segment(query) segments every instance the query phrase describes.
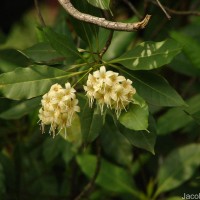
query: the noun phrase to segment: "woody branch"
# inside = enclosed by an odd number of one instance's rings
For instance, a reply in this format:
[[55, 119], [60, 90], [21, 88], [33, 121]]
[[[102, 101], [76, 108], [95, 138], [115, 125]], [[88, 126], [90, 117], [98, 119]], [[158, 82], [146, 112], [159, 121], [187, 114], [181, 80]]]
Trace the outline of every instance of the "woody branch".
[[130, 32], [145, 28], [145, 27], [148, 23], [151, 16], [147, 14], [143, 20], [139, 22], [131, 23], [114, 22], [112, 21], [106, 20], [105, 18], [101, 18], [84, 13], [81, 12], [76, 9], [72, 4], [70, 0], [58, 0], [59, 2], [68, 13], [75, 18], [82, 21], [95, 24], [101, 27], [103, 27], [109, 29], [121, 31], [126, 31]]

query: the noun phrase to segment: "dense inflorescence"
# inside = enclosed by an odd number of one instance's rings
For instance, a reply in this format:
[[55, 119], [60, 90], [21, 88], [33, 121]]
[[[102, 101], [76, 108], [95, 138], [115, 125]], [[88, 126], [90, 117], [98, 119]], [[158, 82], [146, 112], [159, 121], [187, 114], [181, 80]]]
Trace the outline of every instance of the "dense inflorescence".
[[66, 135], [66, 128], [70, 126], [72, 122], [73, 116], [76, 112], [80, 112], [80, 108], [78, 105], [78, 101], [76, 98], [76, 94], [75, 96], [76, 90], [72, 87], [71, 87], [70, 83], [66, 83], [64, 88], [63, 89], [61, 85], [57, 84], [52, 85], [49, 92], [44, 95], [43, 96], [41, 102], [42, 106], [39, 111], [39, 118], [41, 122], [42, 132], [44, 132], [44, 126], [46, 125], [50, 125], [50, 129], [49, 132], [53, 134], [54, 138], [56, 134], [56, 130], [60, 131], [64, 129]]
[[127, 79], [123, 76], [121, 76], [117, 73], [112, 71], [106, 71], [106, 70], [105, 66], [101, 66], [99, 70], [98, 70], [92, 73], [94, 74], [89, 74], [86, 86], [84, 86], [84, 90], [86, 91], [86, 94], [89, 99], [89, 105], [91, 108], [95, 100], [99, 106], [101, 111], [102, 115], [104, 110], [104, 105], [111, 109], [114, 109], [118, 119], [120, 115], [122, 110], [125, 109], [126, 111], [126, 107], [130, 102], [132, 98], [132, 97], [136, 92], [135, 88], [133, 88], [131, 80]]

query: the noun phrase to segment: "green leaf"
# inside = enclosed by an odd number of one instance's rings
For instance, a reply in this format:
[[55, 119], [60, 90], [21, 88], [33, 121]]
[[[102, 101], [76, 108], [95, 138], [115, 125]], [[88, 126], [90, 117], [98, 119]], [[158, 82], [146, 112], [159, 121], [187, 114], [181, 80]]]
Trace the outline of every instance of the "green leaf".
[[196, 170], [200, 165], [200, 161], [199, 157], [200, 153], [200, 145], [198, 144], [191, 144], [174, 150], [167, 156], [163, 163], [158, 172], [158, 188], [155, 195], [156, 196], [162, 193], [173, 189], [179, 186], [192, 177], [192, 176]]
[[15, 68], [20, 67], [25, 67], [30, 64], [30, 62], [27, 57], [26, 57], [21, 53], [18, 51], [14, 49], [2, 49], [4, 50], [0, 50], [0, 72], [6, 72], [13, 71]]
[[52, 84], [59, 82], [60, 83], [64, 83], [70, 76], [69, 74], [62, 70], [57, 69], [55, 68], [44, 66], [39, 66], [35, 65], [30, 67], [24, 68], [18, 68], [15, 70], [11, 72], [5, 73], [0, 75], [0, 92], [7, 98], [13, 99], [16, 100], [25, 99], [29, 99], [34, 97], [39, 96], [47, 92]]
[[160, 117], [158, 118], [157, 125], [157, 130], [159, 135], [163, 135], [171, 133], [180, 129], [186, 126], [193, 121], [192, 116], [195, 112], [199, 110], [200, 106], [200, 95], [197, 95], [193, 97], [186, 101], [187, 105], [187, 107], [175, 108], [169, 110]]
[[[139, 191], [134, 188], [134, 184], [132, 179], [125, 169], [122, 168], [112, 164], [107, 161], [101, 158], [101, 162], [100, 171], [95, 182], [103, 188], [110, 191], [120, 193], [129, 193], [133, 195], [138, 197], [139, 195]], [[97, 161], [95, 156], [84, 154], [86, 155], [81, 155], [77, 156], [77, 161], [83, 172], [91, 179], [94, 174], [96, 163]]]
[[100, 113], [98, 108], [89, 108], [89, 106], [88, 101], [85, 105], [81, 114], [81, 126], [82, 136], [83, 142], [88, 143], [89, 143], [96, 139], [100, 132], [103, 125], [103, 117]]
[[157, 124], [157, 130], [159, 135], [165, 135], [173, 132], [182, 128], [187, 125], [191, 122], [192, 122], [192, 118], [184, 112], [184, 110], [180, 108], [172, 108], [159, 118]]
[[61, 136], [68, 141], [71, 142], [78, 144], [82, 143], [81, 142], [81, 128], [80, 119], [78, 115], [76, 114], [74, 114], [71, 126], [66, 128], [66, 133], [65, 130], [61, 130], [60, 133]]
[[177, 41], [182, 45], [183, 45], [183, 50], [186, 55], [189, 59], [192, 64], [197, 68], [200, 68], [200, 58], [199, 54], [200, 50], [200, 43], [196, 40], [191, 37], [186, 35], [182, 33], [176, 32], [175, 31], [170, 33], [171, 37], [175, 39]]
[[[98, 41], [99, 43], [98, 37], [99, 27], [95, 25], [78, 20], [72, 17], [70, 17], [70, 21], [71, 21], [76, 32], [79, 37], [89, 45], [89, 47], [90, 51], [95, 52], [95, 47], [93, 46], [98, 46]], [[73, 3], [74, 6], [81, 12], [89, 14], [100, 17], [100, 13], [98, 9], [92, 6], [85, 1], [75, 0]]]
[[123, 65], [125, 67], [132, 70], [149, 70], [157, 68], [169, 63], [170, 63], [174, 56], [175, 56], [180, 52], [181, 48], [179, 44], [176, 41], [169, 39], [161, 42], [146, 42], [142, 43], [134, 48], [134, 49], [127, 52], [121, 56], [111, 61], [113, 63], [119, 63]]
[[135, 104], [138, 105], [142, 108], [147, 106], [147, 104], [144, 99], [140, 96], [139, 96], [137, 92], [133, 95], [132, 101], [134, 105]]
[[39, 43], [29, 48], [22, 51], [21, 52], [27, 56], [30, 59], [38, 63], [40, 63], [53, 64], [58, 63], [64, 60], [63, 56], [62, 56], [55, 50], [49, 45], [51, 44], [46, 43], [42, 42], [44, 43]]
[[140, 148], [144, 149], [152, 153], [153, 154], [155, 154], [154, 149], [155, 144], [156, 140], [156, 132], [155, 123], [154, 121], [150, 116], [149, 123], [148, 131], [135, 131], [128, 129], [124, 127], [120, 127], [120, 131], [129, 141], [132, 145], [137, 147]]
[[115, 58], [119, 56], [127, 50], [127, 48], [133, 39], [135, 35], [135, 32], [129, 32], [115, 31], [113, 37], [112, 41], [108, 49], [104, 55], [103, 58], [106, 60], [110, 60]]
[[180, 106], [185, 105], [185, 103], [181, 97], [169, 84], [162, 76], [149, 72], [134, 72], [134, 73], [130, 71], [123, 71], [125, 75], [127, 75], [132, 81], [133, 79], [133, 85], [136, 89], [136, 92], [138, 92], [140, 96], [141, 96], [149, 103], [153, 105], [160, 106]]
[[27, 114], [31, 112], [33, 112], [33, 110], [38, 109], [39, 109], [39, 107], [41, 99], [39, 98], [32, 98], [34, 99], [27, 100], [17, 104], [18, 105], [16, 105], [1, 113], [0, 114], [0, 118], [5, 119], [18, 119]]
[[108, 156], [112, 158], [118, 163], [124, 165], [130, 165], [132, 161], [133, 157], [132, 151], [132, 147], [129, 143], [127, 139], [123, 136], [115, 125], [111, 118], [107, 116], [105, 125], [104, 126], [102, 130], [100, 135], [101, 143], [102, 147], [104, 151]]
[[124, 125], [125, 127], [130, 129], [133, 130], [137, 131], [142, 130], [147, 130], [148, 124], [148, 117], [149, 115], [148, 106], [146, 105], [142, 107], [136, 104], [131, 104], [127, 111], [128, 112], [124, 112], [120, 115], [119, 119], [120, 123]]
[[198, 112], [193, 113], [191, 116], [200, 126], [200, 111], [196, 111]]
[[173, 70], [178, 72], [179, 73], [189, 76], [193, 77], [193, 76], [197, 77], [196, 76], [200, 77], [200, 68], [195, 67], [187, 57], [184, 53], [183, 51], [182, 53], [181, 53], [174, 58], [172, 62], [171, 62], [169, 67]]
[[82, 58], [82, 57], [77, 50], [73, 41], [72, 37], [69, 36], [67, 37], [63, 35], [57, 33], [52, 30], [53, 29], [48, 28], [44, 28], [42, 29], [45, 35], [53, 49], [54, 49], [60, 54], [65, 57], [68, 64], [72, 64], [78, 59]]
[[[46, 163], [49, 163], [53, 161], [58, 155], [62, 155], [62, 156], [66, 162], [69, 162], [69, 159], [70, 161], [74, 154], [74, 152], [72, 150], [72, 145], [61, 137], [60, 136], [56, 136], [55, 138], [50, 137], [46, 139], [43, 145], [43, 155]], [[67, 156], [63, 154], [68, 154]]]
[[88, 2], [89, 3], [94, 6], [100, 8], [100, 9], [109, 10], [110, 0], [87, 0]]

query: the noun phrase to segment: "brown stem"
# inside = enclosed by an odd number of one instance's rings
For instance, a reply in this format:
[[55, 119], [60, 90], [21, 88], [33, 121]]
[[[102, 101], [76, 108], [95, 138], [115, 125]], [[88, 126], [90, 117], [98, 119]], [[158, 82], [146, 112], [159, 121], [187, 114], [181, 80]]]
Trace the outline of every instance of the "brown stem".
[[171, 17], [167, 12], [163, 6], [160, 2], [161, 1], [157, 0], [156, 1], [158, 5], [165, 14], [168, 19], [171, 19]]
[[74, 200], [81, 200], [82, 198], [87, 196], [92, 190], [94, 186], [95, 181], [99, 173], [101, 164], [101, 148], [99, 139], [98, 138], [96, 143], [97, 147], [97, 161], [95, 171], [93, 176], [89, 183], [86, 185], [82, 191]]
[[101, 27], [103, 27], [109, 29], [122, 31], [126, 31], [130, 32], [145, 28], [145, 27], [148, 23], [150, 19], [151, 15], [149, 15], [147, 14], [143, 20], [139, 22], [133, 23], [129, 23], [115, 22], [104, 19], [106, 18], [101, 18], [93, 16], [88, 14], [82, 13], [79, 11], [72, 5], [70, 0], [58, 0], [59, 2], [68, 13], [75, 18], [82, 21], [95, 24]]
[[142, 16], [141, 15], [134, 6], [129, 0], [123, 0], [124, 3], [129, 6], [129, 7], [133, 12], [133, 14], [134, 12], [136, 16], [140, 19], [142, 19]]
[[102, 57], [108, 49], [111, 43], [113, 36], [114, 30], [111, 30], [111, 31], [108, 38], [104, 47], [101, 51], [99, 55], [100, 58], [102, 58]]
[[[179, 15], [193, 15], [200, 16], [200, 12], [196, 11], [189, 10], [183, 11], [176, 10], [169, 8], [166, 6], [164, 6], [162, 5], [165, 10], [172, 14]], [[151, 0], [147, 0], [150, 2], [156, 5], [158, 5], [155, 1]]]

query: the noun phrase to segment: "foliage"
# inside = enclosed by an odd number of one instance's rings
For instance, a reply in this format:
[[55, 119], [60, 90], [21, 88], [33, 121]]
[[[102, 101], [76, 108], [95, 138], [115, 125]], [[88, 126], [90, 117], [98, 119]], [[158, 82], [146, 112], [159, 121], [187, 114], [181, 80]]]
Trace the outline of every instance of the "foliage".
[[[200, 91], [199, 87], [200, 67], [199, 51], [200, 47], [200, 18], [190, 15], [174, 17], [169, 22], [154, 4], [149, 4], [148, 10], [153, 16], [146, 29], [135, 33], [130, 33], [115, 31], [111, 39], [111, 31], [72, 18], [61, 9], [53, 26], [38, 26], [36, 33], [39, 41], [33, 45], [28, 33], [32, 31], [34, 25], [25, 24], [26, 33], [21, 33], [26, 40], [18, 39], [20, 25], [15, 25], [11, 34], [6, 40], [0, 36], [0, 102], [0, 135], [1, 139], [0, 166], [0, 199], [32, 199], [36, 200], [53, 199], [75, 199], [85, 188], [96, 186], [84, 194], [86, 199], [93, 200], [108, 199], [133, 200], [157, 200], [161, 199], [172, 200], [180, 199], [186, 193], [199, 194], [200, 145], [199, 140], [200, 110]], [[67, 137], [62, 130], [57, 130], [54, 140], [48, 133], [50, 128], [45, 125], [44, 134], [41, 134], [38, 115], [41, 100], [43, 95], [47, 93], [52, 85], [57, 83], [63, 86], [69, 81], [76, 90], [76, 95], [79, 101], [80, 112], [74, 116], [71, 126], [67, 128]], [[112, 109], [113, 105], [103, 106], [88, 99], [84, 89], [88, 76], [99, 70], [101, 66], [105, 66], [107, 71], [111, 71], [130, 80], [135, 91], [129, 102], [120, 109], [120, 117], [117, 109]], [[83, 12], [102, 17], [102, 12], [108, 12], [114, 16], [118, 15], [127, 19], [126, 13], [130, 13], [129, 7], [125, 7], [122, 2], [114, 3], [109, 0], [86, 0], [82, 1], [74, 0], [73, 5]], [[178, 3], [165, 3], [170, 7], [177, 7], [181, 8], [186, 5], [179, 0]], [[196, 0], [187, 1], [187, 8], [196, 5]], [[143, 2], [136, 2], [137, 8], [144, 9]], [[135, 16], [127, 21], [137, 21]], [[12, 42], [16, 33], [16, 42]], [[17, 43], [23, 43], [16, 48]], [[162, 24], [160, 15], [164, 19]]]

